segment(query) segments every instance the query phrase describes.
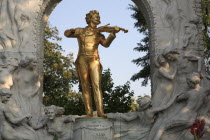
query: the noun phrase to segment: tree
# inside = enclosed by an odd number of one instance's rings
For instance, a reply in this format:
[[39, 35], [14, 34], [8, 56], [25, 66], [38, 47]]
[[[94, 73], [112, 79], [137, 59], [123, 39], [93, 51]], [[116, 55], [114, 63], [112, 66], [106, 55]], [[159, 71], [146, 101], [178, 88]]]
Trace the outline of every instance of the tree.
[[204, 43], [204, 47], [207, 48], [205, 52], [205, 60], [204, 58], [206, 68], [206, 72], [208, 75], [209, 77], [210, 75], [210, 13], [209, 15], [210, 11], [210, 1], [208, 0], [202, 0], [202, 11], [203, 27], [203, 33]]
[[108, 105], [105, 107], [105, 111], [106, 113], [110, 112], [114, 113], [119, 112], [123, 113], [127, 112], [131, 110], [132, 98], [134, 94], [134, 92], [132, 91], [130, 91], [130, 83], [128, 82], [127, 81], [124, 85], [116, 86], [112, 92], [107, 95], [110, 97], [108, 101], [104, 100], [105, 105]]
[[132, 60], [132, 62], [138, 66], [141, 66], [142, 68], [139, 72], [135, 73], [131, 78], [132, 81], [134, 81], [138, 80], [142, 78], [143, 79], [142, 84], [142, 86], [146, 86], [147, 85], [150, 78], [150, 67], [149, 50], [149, 36], [148, 27], [146, 23], [146, 21], [142, 13], [138, 8], [138, 7], [133, 5], [129, 5], [129, 9], [130, 9], [135, 12], [130, 16], [136, 20], [135, 24], [134, 22], [134, 27], [137, 28], [138, 31], [144, 35], [144, 37], [138, 44], [137, 42], [137, 47], [134, 48], [134, 51], [143, 52], [145, 52], [145, 55], [136, 59]]
[[84, 115], [85, 113], [85, 109], [82, 95], [81, 93], [71, 92], [70, 94], [69, 92], [67, 99], [68, 99], [64, 106], [66, 114], [77, 115]]
[[132, 97], [131, 104], [131, 110], [129, 111], [133, 112], [138, 111], [139, 107], [138, 103], [135, 97], [133, 99]]
[[113, 80], [111, 76], [111, 72], [110, 69], [106, 69], [108, 70], [104, 70], [104, 71], [102, 74], [101, 86], [103, 95], [104, 97], [104, 109], [105, 113], [110, 113], [110, 112], [114, 113], [116, 112], [120, 112], [122, 113], [127, 112], [131, 110], [132, 98], [134, 94], [134, 92], [130, 90], [130, 84], [131, 83], [127, 82], [123, 85], [121, 85], [114, 87], [114, 85]]
[[208, 0], [202, 0], [202, 15], [204, 28], [203, 29], [204, 42], [204, 46], [209, 50], [210, 50], [210, 1]]
[[[55, 27], [51, 27], [48, 23], [45, 29], [44, 47], [45, 45], [44, 56], [44, 85], [43, 83], [44, 89], [44, 96], [43, 100], [45, 105], [52, 105], [52, 104], [66, 108], [65, 109], [65, 114], [69, 114], [69, 113], [73, 114], [77, 113], [78, 114], [82, 111], [81, 107], [82, 103], [81, 95], [72, 91], [71, 89], [73, 84], [79, 83], [78, 82], [76, 72], [73, 61], [73, 54], [71, 53], [66, 56], [62, 54], [64, 51], [60, 45], [56, 42], [62, 41], [60, 40], [63, 39], [58, 36], [58, 29]], [[74, 106], [71, 104], [77, 104], [76, 108], [71, 108]]]

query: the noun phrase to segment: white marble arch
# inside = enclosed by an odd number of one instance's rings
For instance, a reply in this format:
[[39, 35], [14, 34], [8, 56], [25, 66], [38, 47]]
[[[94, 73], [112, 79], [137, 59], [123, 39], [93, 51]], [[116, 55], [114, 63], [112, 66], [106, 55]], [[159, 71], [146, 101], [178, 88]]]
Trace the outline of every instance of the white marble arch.
[[[172, 85], [169, 96], [176, 97], [179, 93], [184, 91], [187, 85], [186, 81], [187, 75], [196, 72], [202, 73], [203, 79], [201, 82], [201, 86], [208, 88], [209, 80], [205, 76], [204, 66], [202, 62], [204, 50], [203, 46], [201, 10], [201, 0], [132, 0], [139, 8], [143, 13], [146, 19], [149, 28], [150, 44], [150, 53], [152, 88], [152, 93], [157, 94], [167, 90], [157, 90], [157, 83], [164, 85], [163, 79], [165, 76], [165, 80], [170, 80]], [[11, 97], [15, 102], [20, 101], [20, 98], [26, 102], [17, 103], [15, 108], [17, 113], [13, 115], [26, 119], [32, 116], [26, 114], [28, 109], [26, 108], [25, 114], [18, 114], [18, 110], [25, 104], [28, 108], [32, 104], [36, 104], [40, 110], [36, 115], [37, 119], [41, 116], [42, 104], [43, 67], [44, 51], [44, 30], [50, 14], [61, 0], [0, 0], [0, 68], [6, 73], [1, 73], [3, 78], [7, 74], [11, 77], [9, 83], [7, 83], [1, 78], [1, 86], [6, 83], [7, 86], [0, 89], [0, 92], [6, 94], [11, 93], [16, 94]], [[174, 104], [159, 117], [156, 121], [153, 129], [155, 130], [161, 127], [158, 122], [161, 122], [166, 119], [170, 120], [167, 115], [169, 114], [173, 116], [173, 112], [179, 111], [183, 106], [183, 104]], [[209, 116], [209, 99], [196, 113], [197, 113]], [[23, 125], [24, 130], [35, 137], [41, 137], [41, 134], [36, 134], [32, 128], [25, 124]], [[27, 92], [32, 94], [31, 99], [32, 102], [21, 97], [25, 86], [29, 88]], [[167, 60], [161, 59], [156, 63], [157, 59], [161, 55]], [[38, 62], [38, 68], [28, 69], [32, 66], [35, 66]], [[158, 70], [162, 73], [162, 77], [156, 75]], [[9, 67], [14, 67], [15, 70], [9, 71]], [[25, 70], [28, 74], [26, 76], [22, 76]], [[154, 95], [152, 101], [152, 102], [157, 99]], [[34, 76], [35, 81], [29, 80]], [[173, 72], [174, 74], [173, 78], [170, 77]], [[4, 115], [4, 109], [0, 113]], [[166, 62], [169, 67], [165, 67]], [[192, 41], [196, 39], [196, 43]], [[20, 131], [18, 129], [14, 131]]]

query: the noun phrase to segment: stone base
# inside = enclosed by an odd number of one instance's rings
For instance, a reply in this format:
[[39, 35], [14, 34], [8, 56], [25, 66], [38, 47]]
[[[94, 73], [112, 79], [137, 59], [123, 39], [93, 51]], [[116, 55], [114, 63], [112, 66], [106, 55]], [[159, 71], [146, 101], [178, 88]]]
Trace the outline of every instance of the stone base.
[[80, 118], [75, 120], [77, 121], [74, 124], [74, 125], [73, 132], [74, 130], [73, 136], [73, 140], [113, 140], [113, 121], [112, 123], [109, 119], [101, 118]]

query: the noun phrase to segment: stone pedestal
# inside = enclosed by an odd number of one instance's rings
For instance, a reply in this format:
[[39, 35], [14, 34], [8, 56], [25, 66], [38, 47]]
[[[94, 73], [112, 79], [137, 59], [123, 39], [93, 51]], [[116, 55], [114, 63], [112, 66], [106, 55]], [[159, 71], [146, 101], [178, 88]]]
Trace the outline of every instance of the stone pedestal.
[[113, 140], [113, 121], [112, 123], [109, 119], [99, 118], [79, 118], [81, 119], [76, 119], [76, 122], [74, 124], [74, 131], [73, 140]]

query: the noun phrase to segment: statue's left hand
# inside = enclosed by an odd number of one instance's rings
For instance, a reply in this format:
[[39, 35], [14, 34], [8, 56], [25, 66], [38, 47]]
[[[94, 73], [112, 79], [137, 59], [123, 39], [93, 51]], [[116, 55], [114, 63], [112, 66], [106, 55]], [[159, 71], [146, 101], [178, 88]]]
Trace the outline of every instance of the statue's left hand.
[[118, 26], [114, 27], [115, 29], [114, 33], [118, 33], [120, 31], [120, 27], [116, 27]]

